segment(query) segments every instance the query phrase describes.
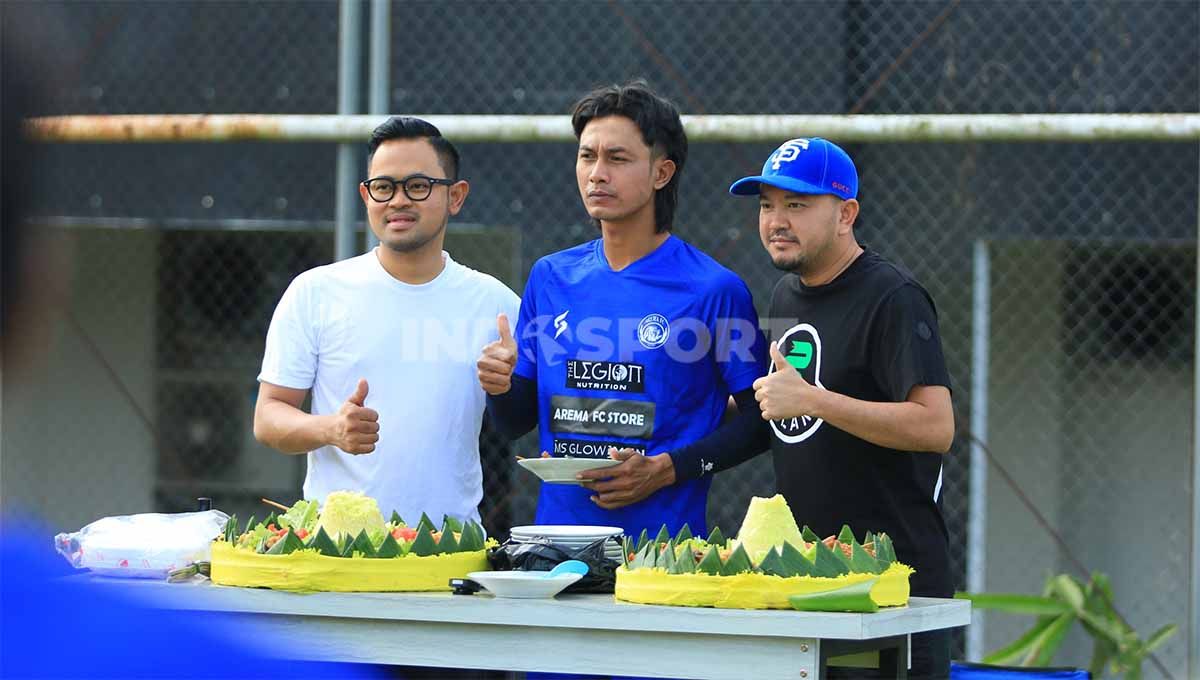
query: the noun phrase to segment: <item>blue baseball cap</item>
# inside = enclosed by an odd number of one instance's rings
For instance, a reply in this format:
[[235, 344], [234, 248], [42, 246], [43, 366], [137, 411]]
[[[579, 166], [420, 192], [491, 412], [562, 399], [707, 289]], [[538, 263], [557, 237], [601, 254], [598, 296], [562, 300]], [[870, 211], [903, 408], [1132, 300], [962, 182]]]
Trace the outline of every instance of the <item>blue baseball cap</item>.
[[855, 198], [858, 190], [858, 176], [853, 162], [844, 150], [825, 138], [795, 138], [782, 144], [772, 153], [764, 164], [760, 175], [742, 178], [732, 184], [729, 191], [732, 195], [759, 195], [761, 183], [796, 193], [813, 195], [832, 194], [845, 200]]

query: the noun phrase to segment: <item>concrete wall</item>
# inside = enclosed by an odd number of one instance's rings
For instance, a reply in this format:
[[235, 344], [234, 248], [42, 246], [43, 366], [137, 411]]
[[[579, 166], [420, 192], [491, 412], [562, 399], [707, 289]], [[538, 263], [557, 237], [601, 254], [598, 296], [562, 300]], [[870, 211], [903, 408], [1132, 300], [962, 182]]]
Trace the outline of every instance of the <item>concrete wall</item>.
[[[1088, 329], [1072, 328], [1064, 315], [1062, 275], [1067, 246], [1043, 243], [1011, 244], [992, 244], [991, 373], [989, 447], [1016, 484], [1010, 484], [995, 466], [989, 466], [986, 591], [1039, 594], [1048, 574], [1078, 571], [1019, 496], [1014, 486], [1038, 509], [1086, 569], [1109, 575], [1119, 610], [1144, 637], [1166, 623], [1179, 623], [1181, 632], [1157, 654], [1162, 664], [1177, 677], [1185, 677], [1188, 614], [1192, 394], [1193, 366], [1166, 351], [1139, 359], [1074, 358]], [[1033, 623], [1032, 617], [985, 613], [985, 651], [993, 651], [1013, 641]], [[1078, 629], [1070, 634], [1054, 663], [1087, 667], [1093, 641]], [[1149, 661], [1144, 668], [1148, 678], [1160, 675]]]
[[[1062, 456], [1062, 424], [1060, 418], [1065, 355], [1061, 340], [1061, 251], [1055, 247], [1001, 244], [992, 246], [990, 395], [988, 444], [999, 464], [1012, 476], [1018, 487], [1055, 527], [1061, 516]], [[989, 466], [986, 591], [995, 592], [1039, 593], [1046, 575], [1059, 569], [1058, 549], [995, 466]], [[984, 649], [990, 652], [1017, 638], [1032, 620], [1003, 614], [984, 614], [986, 630]]]

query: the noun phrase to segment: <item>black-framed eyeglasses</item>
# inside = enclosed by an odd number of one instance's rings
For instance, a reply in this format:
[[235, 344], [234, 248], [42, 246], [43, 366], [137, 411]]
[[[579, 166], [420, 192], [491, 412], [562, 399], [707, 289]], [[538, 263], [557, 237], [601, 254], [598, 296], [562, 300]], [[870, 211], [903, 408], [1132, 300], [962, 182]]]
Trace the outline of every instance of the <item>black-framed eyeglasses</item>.
[[387, 202], [393, 199], [397, 186], [401, 186], [405, 195], [412, 201], [424, 201], [430, 196], [435, 185], [445, 185], [449, 186], [455, 184], [456, 180], [429, 177], [421, 174], [414, 174], [398, 180], [385, 176], [368, 179], [361, 183], [367, 190], [369, 196], [376, 202]]

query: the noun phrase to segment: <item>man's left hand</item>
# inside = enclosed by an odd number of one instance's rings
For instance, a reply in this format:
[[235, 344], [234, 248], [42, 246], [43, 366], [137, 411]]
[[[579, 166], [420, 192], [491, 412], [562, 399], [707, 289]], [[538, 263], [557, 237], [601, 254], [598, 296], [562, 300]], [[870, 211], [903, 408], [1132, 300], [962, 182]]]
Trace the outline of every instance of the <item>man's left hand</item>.
[[776, 343], [771, 343], [770, 352], [775, 370], [768, 375], [758, 379], [753, 384], [755, 395], [765, 420], [775, 420], [805, 416], [815, 416], [822, 390], [810, 384], [789, 364]]
[[609, 510], [623, 507], [646, 498], [659, 489], [675, 482], [675, 475], [672, 458], [665, 454], [646, 456], [630, 448], [619, 449], [609, 448], [610, 458], [622, 461], [619, 465], [601, 469], [587, 470], [576, 475], [583, 485], [597, 493], [590, 499], [600, 507]]

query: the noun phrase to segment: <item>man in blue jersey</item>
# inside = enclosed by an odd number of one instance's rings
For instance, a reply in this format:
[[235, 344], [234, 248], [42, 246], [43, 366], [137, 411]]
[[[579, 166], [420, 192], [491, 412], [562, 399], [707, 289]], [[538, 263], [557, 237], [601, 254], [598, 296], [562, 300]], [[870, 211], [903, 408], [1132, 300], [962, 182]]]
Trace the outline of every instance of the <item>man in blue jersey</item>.
[[[677, 109], [639, 81], [591, 91], [576, 104], [571, 121], [579, 143], [576, 165], [577, 182], [584, 206], [600, 230], [601, 238], [539, 259], [530, 271], [514, 339], [506, 318], [499, 318], [501, 339], [486, 346], [478, 362], [479, 380], [489, 395], [488, 408], [499, 429], [514, 438], [539, 425], [541, 449], [554, 456], [613, 457], [623, 462], [614, 467], [582, 474], [583, 486], [542, 484], [536, 519], [537, 523], [619, 525], [631, 536], [666, 524], [675, 532], [686, 522], [694, 532], [703, 532], [713, 453], [722, 449], [721, 440], [760, 427], [751, 385], [765, 370], [765, 345], [746, 283], [703, 252], [671, 234], [680, 179], [687, 155], [687, 139]], [[738, 417], [719, 429], [730, 396], [745, 406]]]

